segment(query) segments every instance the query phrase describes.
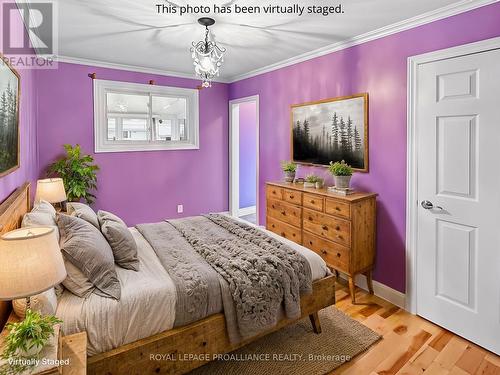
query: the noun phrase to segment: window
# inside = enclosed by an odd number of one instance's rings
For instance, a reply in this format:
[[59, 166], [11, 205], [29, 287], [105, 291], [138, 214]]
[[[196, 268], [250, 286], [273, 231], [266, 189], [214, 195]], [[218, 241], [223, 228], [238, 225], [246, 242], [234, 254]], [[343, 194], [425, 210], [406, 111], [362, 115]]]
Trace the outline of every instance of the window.
[[187, 149], [199, 149], [199, 139], [198, 90], [101, 80], [94, 80], [94, 118], [95, 152], [147, 151], [152, 150]]

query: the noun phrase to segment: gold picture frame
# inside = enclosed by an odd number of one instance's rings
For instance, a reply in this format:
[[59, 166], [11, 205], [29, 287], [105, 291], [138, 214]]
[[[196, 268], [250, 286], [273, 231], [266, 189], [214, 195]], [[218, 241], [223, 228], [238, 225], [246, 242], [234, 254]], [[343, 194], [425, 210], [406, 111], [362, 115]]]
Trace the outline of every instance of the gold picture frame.
[[290, 123], [291, 160], [296, 163], [305, 165], [326, 166], [331, 162], [344, 160], [353, 167], [356, 172], [369, 172], [368, 104], [368, 92], [358, 94], [290, 105]]
[[[19, 74], [7, 61], [0, 52], [0, 119], [7, 122], [6, 130], [0, 130], [0, 146], [3, 150], [3, 154], [0, 154], [0, 177], [6, 176], [16, 170], [20, 167], [20, 131], [19, 114], [20, 88], [21, 82]], [[12, 100], [14, 100], [15, 113], [13, 117], [8, 108], [12, 105]], [[17, 87], [12, 88], [10, 84], [14, 82]], [[5, 118], [10, 116], [12, 119]]]

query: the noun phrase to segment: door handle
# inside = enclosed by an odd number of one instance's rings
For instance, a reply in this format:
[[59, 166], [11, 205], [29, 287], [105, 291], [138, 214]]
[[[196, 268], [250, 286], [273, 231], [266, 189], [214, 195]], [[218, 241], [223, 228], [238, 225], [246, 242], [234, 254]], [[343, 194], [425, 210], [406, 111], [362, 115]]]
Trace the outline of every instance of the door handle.
[[442, 210], [444, 209], [440, 206], [433, 206], [435, 205], [431, 202], [427, 200], [425, 200], [421, 202], [421, 206], [425, 209], [427, 210], [436, 209]]

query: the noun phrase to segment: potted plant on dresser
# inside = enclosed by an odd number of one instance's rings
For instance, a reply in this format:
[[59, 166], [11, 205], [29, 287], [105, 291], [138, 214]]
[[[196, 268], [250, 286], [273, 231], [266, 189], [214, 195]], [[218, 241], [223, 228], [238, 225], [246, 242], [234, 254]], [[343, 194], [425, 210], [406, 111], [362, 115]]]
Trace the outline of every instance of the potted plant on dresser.
[[340, 189], [349, 189], [350, 185], [350, 181], [353, 173], [352, 167], [346, 163], [343, 159], [341, 162], [330, 162], [329, 169], [330, 173], [333, 175], [335, 186], [335, 188]]
[[285, 182], [292, 182], [294, 181], [296, 172], [297, 166], [295, 163], [287, 161], [283, 162], [282, 163], [282, 169], [285, 175]]
[[323, 179], [318, 176], [312, 174], [307, 176], [306, 176], [304, 184], [305, 189], [306, 188], [316, 188], [318, 189], [323, 187]]

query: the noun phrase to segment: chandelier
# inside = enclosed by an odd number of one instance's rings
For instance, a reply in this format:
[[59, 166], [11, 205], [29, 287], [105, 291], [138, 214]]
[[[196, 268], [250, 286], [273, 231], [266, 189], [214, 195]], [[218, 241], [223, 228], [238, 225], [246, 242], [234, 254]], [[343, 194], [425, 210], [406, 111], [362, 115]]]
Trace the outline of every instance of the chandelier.
[[196, 74], [202, 79], [202, 87], [211, 87], [211, 82], [213, 78], [219, 75], [219, 71], [223, 61], [223, 56], [226, 51], [226, 49], [217, 45], [213, 37], [210, 33], [208, 27], [215, 24], [215, 20], [208, 17], [203, 17], [198, 19], [198, 23], [205, 27], [205, 39], [197, 42], [192, 42], [191, 51]]

